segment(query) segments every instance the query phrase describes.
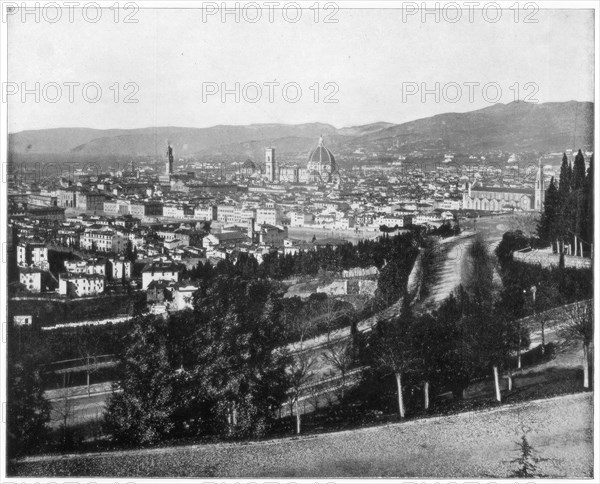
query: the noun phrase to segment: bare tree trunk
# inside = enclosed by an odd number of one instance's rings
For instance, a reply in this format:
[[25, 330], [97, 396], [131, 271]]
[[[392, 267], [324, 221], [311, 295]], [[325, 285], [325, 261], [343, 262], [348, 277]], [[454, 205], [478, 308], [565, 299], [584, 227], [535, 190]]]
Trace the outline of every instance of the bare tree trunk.
[[297, 396], [296, 398], [295, 404], [296, 408], [296, 433], [300, 435], [301, 429], [301, 419], [299, 405], [299, 399]]
[[91, 394], [90, 387], [90, 373], [88, 369], [86, 376], [87, 382], [87, 392], [88, 398], [89, 398]]
[[510, 370], [507, 375], [507, 383], [508, 391], [512, 391], [513, 383], [512, 373]]
[[583, 242], [580, 241], [580, 256], [583, 257]]
[[521, 333], [521, 324], [519, 320], [518, 329], [518, 338], [517, 359], [517, 368], [520, 370], [522, 368], [521, 353], [522, 338]]
[[583, 345], [583, 362], [584, 380], [583, 385], [585, 389], [589, 388], [589, 344], [585, 343]]
[[493, 366], [494, 379], [495, 385], [496, 399], [499, 403], [501, 400], [501, 396], [499, 384], [498, 370], [498, 366]]
[[425, 381], [427, 382], [424, 382], [424, 409], [427, 410], [429, 409], [429, 382]]
[[542, 320], [541, 325], [541, 332], [542, 342], [542, 346], [541, 350], [542, 354], [545, 354], [545, 320]]
[[395, 373], [396, 380], [397, 386], [398, 398], [398, 402], [400, 417], [403, 418], [405, 417], [404, 403], [403, 400], [402, 389], [401, 374], [399, 373]]

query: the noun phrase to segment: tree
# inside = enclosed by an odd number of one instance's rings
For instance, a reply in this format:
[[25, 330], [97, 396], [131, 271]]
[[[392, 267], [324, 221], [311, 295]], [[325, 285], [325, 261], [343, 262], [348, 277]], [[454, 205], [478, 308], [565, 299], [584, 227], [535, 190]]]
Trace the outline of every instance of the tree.
[[76, 333], [76, 343], [78, 351], [78, 355], [81, 359], [86, 369], [86, 381], [88, 397], [90, 397], [90, 378], [91, 374], [96, 372], [99, 368], [97, 358], [100, 352], [102, 335], [89, 327], [82, 327]]
[[574, 160], [573, 166], [573, 170], [571, 182], [571, 187], [573, 191], [583, 188], [585, 181], [585, 161], [584, 156], [580, 148]]
[[301, 429], [301, 418], [299, 405], [299, 401], [303, 388], [313, 376], [313, 369], [317, 362], [317, 357], [312, 349], [306, 347], [306, 341], [314, 336], [314, 324], [312, 318], [303, 318], [300, 314], [295, 317], [291, 317], [285, 322], [289, 332], [293, 333], [298, 339], [294, 346], [294, 350], [291, 356], [291, 362], [287, 370], [291, 393], [292, 402], [295, 406], [296, 414], [296, 433], [300, 435]]
[[75, 407], [76, 404], [74, 399], [76, 395], [76, 391], [71, 382], [71, 373], [66, 370], [63, 374], [62, 386], [58, 388], [58, 397], [52, 406], [52, 420], [60, 422], [59, 428], [60, 434], [60, 444], [64, 450], [71, 449], [80, 443], [80, 439], [76, 439], [76, 431], [74, 427]]
[[583, 367], [584, 375], [583, 384], [584, 388], [589, 388], [590, 352], [590, 345], [593, 340], [593, 306], [590, 301], [581, 301], [563, 308], [565, 321], [564, 326], [559, 329], [558, 334], [562, 337], [569, 341], [581, 341], [583, 348]]
[[592, 154], [589, 163], [585, 185], [587, 208], [587, 231], [586, 238], [589, 243], [593, 243], [594, 239], [594, 155]]
[[464, 260], [463, 277], [465, 291], [468, 296], [463, 311], [463, 317], [461, 321], [463, 329], [463, 358], [468, 364], [466, 371], [476, 373], [491, 367], [493, 371], [497, 401], [501, 400], [498, 376], [499, 370], [506, 368], [509, 363], [510, 349], [516, 333], [511, 318], [494, 310], [493, 299], [493, 264], [485, 244], [481, 238], [476, 238], [467, 251], [467, 256]]
[[530, 240], [519, 230], [515, 231], [509, 231], [504, 233], [501, 241], [495, 249], [495, 253], [501, 263], [511, 260], [514, 252], [530, 246]]
[[218, 276], [212, 280], [203, 282], [195, 296], [192, 319], [195, 330], [189, 341], [183, 348], [188, 348], [189, 358], [184, 363], [184, 368], [192, 376], [186, 401], [202, 403], [205, 414], [205, 429], [199, 430], [240, 436], [260, 436], [265, 432], [284, 399], [289, 383], [286, 378], [286, 368], [289, 362], [287, 351], [283, 349], [285, 338], [281, 303], [282, 293], [277, 286], [268, 281], [249, 281], [238, 277]]
[[144, 445], [160, 441], [169, 435], [173, 428], [173, 417], [176, 407], [174, 399], [174, 380], [167, 349], [167, 327], [165, 322], [160, 319], [152, 317], [141, 317], [135, 321], [124, 352], [120, 357], [119, 365], [121, 377], [115, 386], [108, 402], [105, 424], [114, 441], [131, 444]]
[[400, 317], [385, 321], [379, 321], [373, 329], [371, 333], [370, 350], [372, 366], [384, 373], [390, 373], [394, 375], [396, 381], [399, 413], [401, 418], [405, 418], [405, 409], [403, 395], [402, 377], [412, 370], [417, 360], [417, 354], [413, 337], [413, 322], [409, 307], [405, 305]]
[[[546, 191], [543, 210], [537, 229], [538, 237], [544, 241], [551, 243], [554, 248], [554, 242], [562, 231], [560, 226], [562, 222], [561, 218], [562, 208], [561, 209], [562, 199], [557, 190], [554, 182], [554, 178], [552, 178], [549, 186]], [[559, 251], [558, 242], [557, 244], [556, 250]]]
[[482, 237], [478, 235], [467, 249], [466, 256], [463, 260], [462, 274], [462, 285], [468, 295], [472, 310], [489, 314], [492, 302], [493, 284], [493, 263], [485, 243]]
[[345, 394], [345, 388], [347, 381], [347, 373], [352, 367], [355, 361], [356, 354], [351, 340], [333, 341], [331, 338], [331, 333], [328, 333], [325, 348], [322, 354], [322, 359], [332, 365], [339, 373], [341, 377], [340, 398], [342, 402]]
[[526, 239], [532, 239], [536, 234], [536, 228], [539, 221], [539, 213], [535, 212], [527, 212], [509, 215], [507, 219], [506, 224], [512, 232], [519, 232], [523, 233]]
[[565, 200], [570, 192], [571, 188], [571, 168], [566, 153], [564, 153], [560, 170], [560, 174], [558, 190], [560, 198], [563, 200]]
[[[584, 155], [580, 149], [575, 157], [570, 176], [568, 170], [561, 170], [561, 186], [559, 190], [560, 222], [557, 229], [559, 240], [573, 242], [574, 253], [582, 252], [582, 247], [579, 239], [587, 237], [588, 231], [588, 202], [586, 192], [586, 172]], [[566, 185], [568, 180], [570, 180], [570, 188], [568, 191]], [[563, 178], [566, 180], [563, 184]]]
[[[506, 328], [510, 333], [506, 335], [508, 339], [507, 343], [517, 354], [517, 368], [521, 370], [521, 351], [529, 347], [529, 333], [528, 328], [521, 324], [521, 320], [525, 315], [525, 293], [519, 281], [512, 279], [505, 278], [504, 285], [496, 304], [495, 313], [501, 317], [510, 325], [514, 325], [514, 328]], [[508, 365], [509, 377], [509, 387], [512, 387], [512, 369]]]
[[125, 259], [129, 261], [134, 262], [136, 259], [136, 255], [134, 254], [134, 250], [133, 245], [131, 240], [128, 240], [126, 245], [125, 254]]
[[544, 477], [548, 477], [538, 472], [538, 463], [549, 459], [546, 459], [537, 457], [534, 448], [529, 443], [525, 434], [521, 437], [521, 441], [516, 443], [517, 449], [520, 456], [510, 462], [518, 464], [518, 468], [510, 474], [510, 477], [526, 479], [525, 478]]
[[27, 452], [32, 452], [39, 449], [44, 443], [48, 430], [48, 423], [50, 419], [50, 403], [44, 396], [40, 369], [30, 357], [23, 358], [8, 358], [7, 375], [7, 451], [8, 457], [17, 457]]
[[416, 353], [418, 358], [419, 372], [423, 380], [423, 387], [424, 409], [428, 411], [430, 400], [430, 383], [442, 385], [443, 379], [442, 373], [446, 363], [446, 346], [448, 342], [446, 330], [447, 326], [443, 324], [448, 320], [440, 320], [438, 326], [438, 321], [432, 314], [426, 314], [419, 317], [415, 325], [415, 331]]
[[577, 246], [577, 240], [585, 238], [587, 234], [587, 226], [588, 222], [587, 217], [587, 210], [588, 204], [584, 187], [574, 194], [575, 212], [575, 226], [574, 230], [575, 240], [575, 255], [577, 255], [578, 249], [581, 253], [580, 256], [583, 256], [582, 250]]
[[405, 293], [407, 277], [406, 270], [398, 262], [394, 260], [385, 265], [381, 270], [379, 275], [377, 292], [380, 299], [386, 307], [396, 302]]

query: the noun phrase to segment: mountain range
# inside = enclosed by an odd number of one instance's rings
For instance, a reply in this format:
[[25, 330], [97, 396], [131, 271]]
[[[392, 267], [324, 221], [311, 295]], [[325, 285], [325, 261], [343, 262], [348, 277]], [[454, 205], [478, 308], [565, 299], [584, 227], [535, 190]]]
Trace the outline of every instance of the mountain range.
[[324, 137], [326, 146], [336, 153], [362, 150], [367, 153], [383, 151], [394, 145], [398, 153], [429, 149], [469, 153], [498, 151], [511, 152], [535, 151], [546, 152], [575, 148], [593, 149], [594, 105], [590, 102], [569, 101], [537, 104], [522, 102], [494, 105], [481, 109], [464, 113], [447, 113], [400, 124], [382, 122], [338, 129], [328, 124], [312, 123], [294, 125], [282, 124], [220, 125], [207, 128], [159, 127], [133, 129], [117, 129], [63, 128], [23, 131], [9, 134], [9, 151], [18, 154], [62, 154], [89, 156], [164, 156], [167, 141], [173, 146], [176, 157], [222, 155], [262, 159], [264, 147], [275, 146], [280, 154], [306, 153], [315, 146], [320, 135]]

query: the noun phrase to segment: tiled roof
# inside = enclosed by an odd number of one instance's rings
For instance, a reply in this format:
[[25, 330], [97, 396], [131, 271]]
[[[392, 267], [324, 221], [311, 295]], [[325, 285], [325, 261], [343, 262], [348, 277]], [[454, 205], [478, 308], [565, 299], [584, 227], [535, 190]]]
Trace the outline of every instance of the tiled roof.
[[501, 187], [490, 187], [478, 186], [471, 189], [472, 192], [484, 192], [507, 193], [516, 193], [532, 195], [534, 194], [534, 189], [521, 188]]
[[181, 265], [171, 262], [153, 262], [145, 265], [142, 271], [145, 272], [158, 272], [173, 271], [177, 271], [181, 269]]
[[235, 231], [231, 231], [233, 232], [225, 232], [212, 234], [220, 241], [235, 240], [239, 240], [247, 238], [247, 235], [240, 233], [242, 232]]

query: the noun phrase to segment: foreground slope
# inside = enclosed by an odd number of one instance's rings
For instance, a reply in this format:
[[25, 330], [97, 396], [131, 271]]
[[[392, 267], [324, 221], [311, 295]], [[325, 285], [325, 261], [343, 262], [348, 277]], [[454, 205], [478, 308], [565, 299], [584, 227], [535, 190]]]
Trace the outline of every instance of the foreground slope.
[[245, 445], [234, 444], [206, 445], [72, 456], [31, 458], [20, 462], [12, 470], [21, 476], [79, 476], [148, 477], [152, 476], [205, 477], [393, 477], [508, 477], [517, 467], [511, 461], [519, 456], [515, 444], [526, 433], [529, 442], [544, 461], [539, 464], [539, 472], [550, 477], [591, 477], [593, 462], [593, 398], [589, 392], [500, 407], [493, 409], [364, 429]]

